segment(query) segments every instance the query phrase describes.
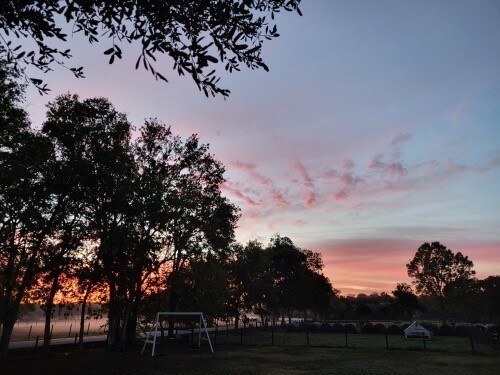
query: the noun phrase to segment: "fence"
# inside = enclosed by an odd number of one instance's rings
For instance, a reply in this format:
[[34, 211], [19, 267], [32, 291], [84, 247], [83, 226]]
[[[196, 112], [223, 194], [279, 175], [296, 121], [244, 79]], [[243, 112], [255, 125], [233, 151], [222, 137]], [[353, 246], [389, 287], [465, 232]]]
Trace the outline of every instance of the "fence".
[[[248, 327], [236, 329], [221, 329], [217, 327], [210, 331], [211, 339], [215, 347], [232, 346], [265, 346], [325, 348], [354, 348], [400, 350], [435, 351], [455, 353], [480, 353], [493, 352], [499, 348], [498, 337], [493, 334], [482, 334], [474, 333], [464, 336], [443, 336], [433, 335], [431, 339], [422, 338], [406, 339], [403, 333], [395, 333], [388, 329], [384, 332], [374, 333], [356, 333], [348, 327], [341, 332], [302, 329], [298, 330], [290, 327]], [[187, 343], [191, 341], [189, 335], [185, 335], [183, 342]]]
[[[36, 345], [36, 337], [43, 341], [44, 329], [44, 321], [38, 321], [20, 321], [15, 324], [11, 342], [28, 341], [33, 341]], [[51, 324], [51, 339], [58, 339], [72, 337], [80, 332], [80, 319], [62, 319], [60, 320], [54, 320]], [[107, 319], [86, 319], [84, 326], [84, 335], [86, 336], [107, 334]]]

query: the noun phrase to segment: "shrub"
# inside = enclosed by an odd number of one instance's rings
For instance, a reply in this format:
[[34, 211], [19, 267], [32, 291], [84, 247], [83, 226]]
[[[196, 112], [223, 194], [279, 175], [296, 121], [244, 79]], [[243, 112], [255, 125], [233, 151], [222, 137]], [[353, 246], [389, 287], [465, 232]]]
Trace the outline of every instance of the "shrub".
[[373, 333], [378, 334], [385, 334], [387, 330], [386, 326], [385, 325], [381, 323], [378, 323], [374, 325], [373, 329]]
[[425, 322], [426, 323], [422, 323], [422, 326], [429, 330], [431, 333], [435, 334], [437, 333], [439, 329], [437, 325], [433, 323]]
[[470, 329], [468, 326], [462, 325], [457, 325], [455, 328], [454, 333], [455, 335], [461, 337], [465, 337], [469, 335]]
[[487, 327], [487, 332], [491, 334], [498, 333], [500, 333], [500, 326], [498, 325], [492, 324], [488, 324]]
[[342, 324], [338, 323], [334, 323], [331, 328], [331, 332], [336, 333], [343, 333], [344, 331], [344, 326]]
[[403, 329], [400, 327], [396, 325], [390, 325], [387, 330], [387, 334], [392, 335], [399, 335], [403, 334]]
[[358, 333], [358, 331], [355, 325], [351, 323], [349, 323], [344, 326], [344, 332], [351, 333], [349, 334], [354, 334]]
[[299, 332], [318, 332], [320, 327], [319, 324], [313, 323], [303, 323], [300, 325], [300, 329]]
[[443, 336], [449, 336], [453, 334], [453, 329], [448, 324], [444, 323], [438, 329], [437, 334]]
[[372, 323], [367, 323], [363, 325], [361, 329], [361, 333], [368, 334], [373, 334], [374, 332], [374, 327]]
[[481, 324], [475, 324], [473, 328], [474, 333], [478, 334], [483, 335], [487, 333], [487, 330], [485, 326]]
[[332, 328], [330, 324], [325, 322], [321, 324], [320, 329], [321, 332], [327, 333], [332, 331]]
[[402, 328], [403, 331], [411, 325], [408, 323], [404, 323], [401, 328]]
[[286, 331], [289, 332], [299, 332], [299, 328], [300, 329], [298, 324], [293, 323], [286, 326]]

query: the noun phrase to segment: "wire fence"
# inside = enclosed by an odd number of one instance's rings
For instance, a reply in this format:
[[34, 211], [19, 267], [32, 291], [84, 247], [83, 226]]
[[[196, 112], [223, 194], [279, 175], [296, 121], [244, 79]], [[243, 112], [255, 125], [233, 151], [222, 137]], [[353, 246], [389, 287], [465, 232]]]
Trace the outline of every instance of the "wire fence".
[[[36, 320], [32, 321], [20, 321], [15, 324], [11, 340], [12, 342], [21, 341], [34, 341], [38, 335], [41, 339], [44, 334], [45, 322], [41, 320]], [[80, 331], [80, 319], [62, 319], [60, 320], [53, 320], [51, 323], [51, 338], [61, 338], [72, 337]], [[84, 321], [84, 335], [86, 336], [107, 334], [107, 319], [97, 319], [91, 318]]]
[[[285, 327], [246, 327], [237, 329], [222, 329], [216, 328], [209, 331], [211, 341], [215, 348], [219, 347], [240, 345], [257, 347], [262, 346], [323, 348], [342, 348], [375, 349], [428, 351], [456, 353], [494, 353], [500, 348], [498, 337], [493, 334], [471, 334], [465, 337], [455, 336], [442, 336], [434, 335], [429, 339], [424, 337], [408, 339], [402, 334], [380, 334], [354, 333], [346, 331], [342, 332], [322, 332], [305, 330], [300, 332], [295, 332]], [[179, 342], [192, 343], [192, 335], [178, 336]], [[202, 337], [202, 345], [207, 340]]]

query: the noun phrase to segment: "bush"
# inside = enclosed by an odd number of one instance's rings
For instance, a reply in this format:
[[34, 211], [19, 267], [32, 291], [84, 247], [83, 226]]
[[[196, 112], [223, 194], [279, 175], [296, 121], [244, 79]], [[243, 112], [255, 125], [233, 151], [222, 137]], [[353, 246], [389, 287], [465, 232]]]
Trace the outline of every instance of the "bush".
[[443, 336], [451, 336], [453, 333], [453, 329], [448, 324], [444, 323], [438, 329], [437, 334]]
[[358, 333], [358, 331], [355, 325], [351, 323], [349, 323], [344, 326], [344, 332], [351, 333], [349, 334], [354, 334]]
[[368, 334], [373, 334], [374, 332], [374, 325], [371, 323], [367, 323], [363, 325], [361, 329], [361, 333]]
[[286, 326], [286, 331], [291, 333], [295, 332], [299, 332], [300, 328], [298, 324], [294, 323], [293, 323]]
[[318, 332], [320, 327], [319, 324], [313, 323], [303, 323], [300, 325], [300, 329], [299, 332], [312, 332], [310, 333]]
[[342, 324], [338, 323], [334, 323], [331, 328], [331, 332], [336, 333], [343, 333], [344, 331], [344, 326]]
[[396, 325], [390, 325], [387, 330], [387, 334], [392, 335], [399, 335], [403, 334], [403, 329], [400, 327]]
[[475, 324], [473, 328], [474, 333], [478, 334], [483, 335], [487, 333], [487, 329], [484, 325], [480, 324]]
[[411, 325], [408, 323], [404, 323], [401, 328], [402, 328], [403, 331]]
[[373, 329], [375, 334], [385, 334], [387, 330], [386, 326], [385, 325], [381, 323], [376, 323], [378, 324], [375, 324]]
[[433, 323], [424, 322], [426, 323], [422, 323], [422, 326], [429, 330], [431, 333], [435, 334], [437, 333], [439, 329], [437, 325]]
[[330, 324], [325, 322], [321, 324], [320, 329], [321, 332], [327, 333], [332, 331], [332, 328]]
[[488, 324], [486, 327], [488, 333], [492, 334], [499, 333], [500, 333], [500, 326], [498, 325], [492, 324]]
[[465, 337], [469, 335], [470, 329], [468, 326], [462, 325], [457, 325], [455, 328], [454, 333], [455, 335], [461, 337]]

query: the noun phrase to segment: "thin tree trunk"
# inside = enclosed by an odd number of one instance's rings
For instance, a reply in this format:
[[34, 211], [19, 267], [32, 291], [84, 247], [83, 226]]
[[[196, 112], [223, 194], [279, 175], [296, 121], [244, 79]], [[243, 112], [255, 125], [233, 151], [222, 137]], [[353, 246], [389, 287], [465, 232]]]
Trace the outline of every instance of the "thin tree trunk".
[[124, 349], [125, 346], [127, 329], [129, 321], [129, 319], [131, 315], [133, 301], [131, 299], [127, 304], [124, 315], [123, 320], [123, 324], [121, 328], [120, 339], [121, 344], [122, 343]]
[[85, 317], [85, 313], [87, 306], [87, 302], [91, 289], [91, 284], [89, 284], [86, 289], [84, 297], [82, 302], [80, 316], [80, 324], [79, 335], [78, 350], [81, 351], [83, 350], [83, 339], [84, 333]]
[[54, 298], [57, 291], [59, 287], [59, 277], [60, 273], [58, 272], [53, 279], [50, 291], [44, 308], [45, 312], [44, 340], [43, 349], [48, 352], [50, 344], [51, 338], [51, 323], [53, 304]]

